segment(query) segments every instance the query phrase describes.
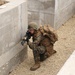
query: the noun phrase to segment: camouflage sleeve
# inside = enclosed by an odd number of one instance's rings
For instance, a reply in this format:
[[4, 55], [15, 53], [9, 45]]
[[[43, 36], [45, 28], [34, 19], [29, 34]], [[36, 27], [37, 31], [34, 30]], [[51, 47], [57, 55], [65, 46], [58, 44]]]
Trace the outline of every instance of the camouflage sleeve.
[[37, 48], [35, 47], [38, 46], [42, 38], [42, 36], [40, 35], [38, 36], [37, 36], [34, 42], [30, 42], [29, 40], [28, 44], [31, 49]]

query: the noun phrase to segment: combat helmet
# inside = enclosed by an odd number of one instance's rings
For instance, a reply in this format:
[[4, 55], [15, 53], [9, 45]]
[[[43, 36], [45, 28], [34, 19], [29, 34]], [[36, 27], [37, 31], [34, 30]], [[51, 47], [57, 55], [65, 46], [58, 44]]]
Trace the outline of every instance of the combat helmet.
[[38, 29], [37, 24], [34, 22], [30, 22], [28, 25], [28, 29], [32, 28], [36, 30]]

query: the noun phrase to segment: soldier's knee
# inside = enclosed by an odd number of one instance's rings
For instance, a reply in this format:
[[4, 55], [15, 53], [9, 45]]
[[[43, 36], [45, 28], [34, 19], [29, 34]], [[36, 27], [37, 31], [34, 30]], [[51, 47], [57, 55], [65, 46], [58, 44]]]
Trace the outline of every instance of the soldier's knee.
[[41, 54], [45, 53], [45, 49], [46, 50], [44, 46], [38, 46], [37, 50], [39, 51], [39, 54]]

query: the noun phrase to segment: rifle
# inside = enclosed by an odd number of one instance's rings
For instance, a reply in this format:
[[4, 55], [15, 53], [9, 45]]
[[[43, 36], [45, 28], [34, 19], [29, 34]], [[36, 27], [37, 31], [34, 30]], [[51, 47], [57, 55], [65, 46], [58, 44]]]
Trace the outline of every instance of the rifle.
[[24, 37], [26, 38], [22, 39], [21, 44], [23, 46], [25, 42], [28, 42], [32, 35], [31, 33], [27, 31], [25, 36]]

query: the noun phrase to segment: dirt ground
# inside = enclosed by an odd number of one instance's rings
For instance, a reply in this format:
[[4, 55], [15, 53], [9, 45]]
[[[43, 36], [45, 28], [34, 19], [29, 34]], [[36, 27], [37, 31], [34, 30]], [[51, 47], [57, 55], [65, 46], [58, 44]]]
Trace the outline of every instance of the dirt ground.
[[38, 70], [34, 71], [30, 71], [30, 68], [34, 63], [32, 52], [29, 48], [28, 53], [28, 58], [22, 63], [18, 66], [17, 67], [10, 75], [56, 75], [65, 62], [75, 49], [75, 16], [72, 17], [72, 18], [68, 20], [65, 24], [58, 29], [57, 32], [59, 39], [55, 44], [54, 48], [57, 52], [57, 53], [48, 58], [46, 61], [42, 62], [41, 61], [41, 66]]

